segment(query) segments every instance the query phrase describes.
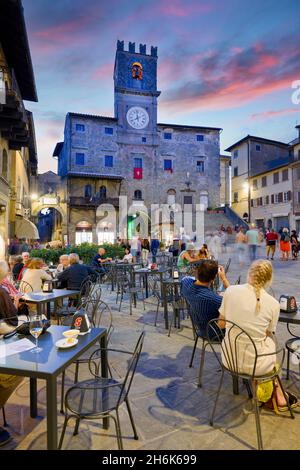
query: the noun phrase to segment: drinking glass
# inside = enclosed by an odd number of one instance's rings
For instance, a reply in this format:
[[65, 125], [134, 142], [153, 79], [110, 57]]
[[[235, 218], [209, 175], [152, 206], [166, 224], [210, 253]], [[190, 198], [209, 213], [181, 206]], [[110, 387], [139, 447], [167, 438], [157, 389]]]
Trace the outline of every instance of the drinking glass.
[[36, 342], [36, 347], [31, 350], [31, 352], [36, 353], [40, 352], [43, 349], [38, 347], [38, 338], [42, 332], [43, 330], [43, 325], [41, 316], [37, 314], [30, 316], [30, 326], [29, 324], [30, 334], [35, 338]]

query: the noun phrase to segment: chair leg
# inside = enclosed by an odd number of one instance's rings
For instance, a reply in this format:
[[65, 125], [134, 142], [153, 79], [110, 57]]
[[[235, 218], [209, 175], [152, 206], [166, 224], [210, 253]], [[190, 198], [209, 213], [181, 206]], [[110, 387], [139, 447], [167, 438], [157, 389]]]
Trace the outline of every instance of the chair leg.
[[219, 385], [215, 401], [214, 406], [211, 417], [210, 421], [210, 425], [213, 426], [214, 422], [214, 418], [217, 406], [217, 404], [219, 397], [221, 389], [223, 383], [224, 373], [223, 368], [222, 371]]
[[61, 450], [65, 434], [65, 433], [69, 419], [73, 416], [67, 416], [66, 414], [63, 426], [62, 432], [59, 443], [58, 448], [58, 450]]
[[263, 444], [261, 430], [260, 419], [258, 403], [257, 392], [257, 384], [254, 388], [253, 393], [253, 399], [252, 397], [254, 408], [255, 413], [256, 429], [258, 446], [258, 450], [263, 450]]
[[123, 298], [123, 289], [120, 296], [119, 313], [121, 309], [121, 306]]
[[3, 421], [3, 426], [6, 427], [8, 426], [8, 424], [6, 420], [5, 409], [3, 405], [2, 409]]
[[117, 433], [119, 436], [119, 450], [123, 450], [122, 436], [121, 431], [119, 415], [118, 411], [116, 408], [116, 413], [117, 429]]
[[117, 440], [118, 450], [122, 450], [122, 442], [120, 440], [120, 435], [117, 419], [111, 414], [110, 413], [110, 418], [113, 419], [115, 425], [116, 433]]
[[289, 380], [290, 364], [290, 352], [288, 349], [287, 360], [287, 367], [286, 380]]
[[64, 397], [65, 381], [65, 369], [62, 373], [62, 377], [61, 390], [61, 406], [60, 413], [63, 414], [64, 414]]
[[246, 388], [248, 395], [249, 399], [252, 399], [253, 397], [253, 395], [250, 383], [249, 384], [249, 380], [245, 379], [243, 379], [243, 382]]
[[206, 348], [208, 344], [208, 342], [206, 342], [203, 338], [202, 343], [202, 347], [200, 364], [199, 371], [198, 383], [198, 387], [201, 388], [202, 386], [202, 378], [204, 366], [205, 354]]
[[173, 315], [172, 315], [169, 328], [168, 337], [170, 337], [170, 335], [171, 331], [174, 318], [175, 312], [174, 308], [173, 311]]
[[79, 374], [79, 362], [77, 361], [76, 360], [75, 369], [74, 383], [77, 383], [78, 382]]
[[74, 430], [73, 435], [74, 436], [78, 434], [80, 422], [80, 418], [76, 418], [76, 422]]
[[197, 335], [195, 339], [194, 337], [195, 340], [192, 354], [189, 366], [191, 369], [193, 362], [195, 353], [197, 344], [198, 342], [198, 337]]
[[158, 325], [157, 324], [157, 320], [159, 311], [159, 307], [160, 301], [158, 300], [156, 313], [155, 317], [155, 321], [154, 326]]
[[133, 298], [132, 300], [132, 294], [131, 293], [129, 294], [130, 300], [130, 315], [132, 315], [132, 302]]
[[128, 398], [127, 397], [125, 401], [127, 408], [130, 420], [134, 434], [134, 439], [137, 440], [138, 440], [138, 436], [134, 421], [131, 409]]
[[[276, 377], [276, 378], [281, 389], [284, 396], [285, 398], [286, 396], [285, 391], [280, 378], [278, 374]], [[295, 417], [289, 403], [289, 402], [288, 398], [286, 401], [287, 403], [288, 409], [290, 413], [291, 418], [294, 419], [295, 419]]]

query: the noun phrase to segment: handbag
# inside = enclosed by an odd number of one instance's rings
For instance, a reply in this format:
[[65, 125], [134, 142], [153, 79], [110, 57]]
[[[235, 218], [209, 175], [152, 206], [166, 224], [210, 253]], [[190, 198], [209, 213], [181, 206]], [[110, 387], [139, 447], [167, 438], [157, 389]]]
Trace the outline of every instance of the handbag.
[[[27, 336], [31, 335], [30, 332], [30, 322], [24, 322], [12, 331], [8, 333], [7, 333], [2, 337], [5, 339], [9, 338], [15, 335], [16, 334]], [[51, 325], [51, 321], [49, 320], [42, 320], [43, 325], [43, 329], [41, 334], [44, 334], [46, 331]]]

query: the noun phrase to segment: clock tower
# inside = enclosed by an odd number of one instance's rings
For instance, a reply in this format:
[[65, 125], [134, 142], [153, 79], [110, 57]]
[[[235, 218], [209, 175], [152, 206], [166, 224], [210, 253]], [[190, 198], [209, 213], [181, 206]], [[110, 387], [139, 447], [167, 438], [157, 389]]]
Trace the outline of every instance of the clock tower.
[[139, 52], [136, 52], [134, 43], [129, 42], [128, 51], [124, 50], [124, 41], [118, 41], [115, 60], [114, 77], [115, 116], [118, 120], [118, 139], [119, 143], [125, 143], [149, 145], [158, 145], [157, 126], [157, 97], [161, 94], [157, 89], [157, 47], [151, 47], [151, 54], [146, 54], [146, 45], [139, 44]]

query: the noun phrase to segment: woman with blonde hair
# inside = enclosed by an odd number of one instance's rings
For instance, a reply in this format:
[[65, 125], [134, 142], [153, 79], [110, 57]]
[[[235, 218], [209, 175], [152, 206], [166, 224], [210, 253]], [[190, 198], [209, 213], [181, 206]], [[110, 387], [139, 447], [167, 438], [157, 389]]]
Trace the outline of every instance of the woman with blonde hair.
[[[266, 260], [258, 260], [252, 263], [248, 271], [247, 284], [229, 286], [225, 292], [220, 309], [220, 321], [229, 321], [235, 323], [247, 333], [253, 341], [258, 355], [255, 370], [255, 376], [262, 376], [272, 372], [276, 366], [276, 345], [272, 335], [275, 332], [279, 316], [280, 308], [279, 302], [266, 291], [271, 286], [273, 273], [272, 264]], [[252, 375], [256, 357], [255, 351], [253, 345], [246, 335], [242, 336], [238, 344], [237, 364], [239, 372], [245, 374]], [[271, 381], [263, 385], [259, 385], [258, 397], [260, 401], [267, 402], [271, 397], [273, 393], [273, 386]], [[281, 389], [277, 386], [276, 391], [277, 404], [279, 411], [286, 411], [286, 400]], [[291, 406], [297, 406], [298, 401], [296, 397], [289, 393], [289, 401]], [[224, 341], [229, 346], [229, 334], [227, 330]], [[223, 364], [228, 367], [226, 363], [226, 358], [222, 357]], [[259, 357], [261, 354], [266, 356]], [[232, 335], [230, 341], [232, 344]]]
[[29, 284], [32, 288], [32, 292], [40, 292], [42, 289], [44, 279], [45, 280], [50, 280], [52, 279], [51, 275], [46, 272], [43, 268], [44, 264], [43, 260], [38, 258], [32, 258], [29, 262], [22, 278], [20, 285], [20, 290], [27, 292], [26, 287], [22, 287], [22, 282], [25, 281], [23, 284], [24, 286], [28, 286], [25, 282]]

